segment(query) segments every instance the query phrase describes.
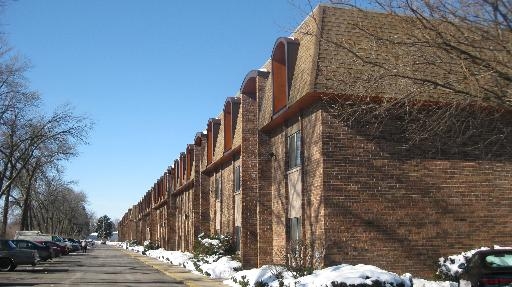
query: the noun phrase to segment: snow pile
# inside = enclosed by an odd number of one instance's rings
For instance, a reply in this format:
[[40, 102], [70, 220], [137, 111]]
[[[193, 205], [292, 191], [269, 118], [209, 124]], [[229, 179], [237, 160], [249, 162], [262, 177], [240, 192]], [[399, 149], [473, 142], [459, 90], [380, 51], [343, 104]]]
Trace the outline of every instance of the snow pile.
[[109, 245], [118, 247], [126, 249], [126, 247], [127, 243], [125, 242], [109, 241], [107, 241], [106, 244]]
[[416, 287], [458, 287], [458, 283], [457, 282], [445, 281], [428, 281], [423, 279], [415, 278], [413, 280], [413, 286]]
[[[213, 278], [227, 279], [234, 275], [237, 269], [241, 268], [241, 263], [233, 260], [228, 256], [215, 260], [219, 257], [213, 256], [203, 257], [202, 260], [195, 259], [192, 253], [177, 251], [167, 251], [161, 248], [157, 250], [150, 250], [146, 251], [146, 255], [171, 264], [181, 266], [197, 274], [201, 274]], [[143, 248], [144, 247], [138, 246], [136, 247], [129, 247], [129, 249], [140, 253]]]
[[331, 286], [331, 282], [345, 283], [348, 285], [353, 285], [366, 284], [371, 285], [375, 282], [383, 282], [387, 287], [395, 286], [412, 287], [412, 279], [410, 274], [400, 276], [394, 273], [388, 272], [374, 266], [368, 265], [352, 265], [345, 264], [314, 271], [311, 275], [297, 278], [293, 278], [292, 274], [282, 269], [280, 271], [278, 266], [267, 265], [257, 269], [245, 270], [237, 273], [229, 280], [224, 281], [225, 284], [236, 287], [240, 286], [242, 281], [250, 286], [254, 286], [256, 282], [261, 282], [266, 283], [271, 287], [277, 287], [282, 285], [289, 286], [305, 287], [316, 286]]
[[209, 246], [214, 247], [219, 246], [221, 242], [220, 241], [220, 240], [215, 239], [203, 238], [201, 239], [199, 239], [201, 243], [205, 245], [205, 246]]
[[[216, 254], [195, 256], [191, 253], [178, 251], [167, 251], [161, 248], [156, 250], [146, 250], [145, 255], [149, 256], [170, 264], [181, 266], [197, 274], [201, 274], [212, 278], [225, 279], [224, 283], [233, 287], [246, 286], [266, 286], [270, 287], [291, 286], [298, 287], [329, 286], [364, 286], [409, 287], [456, 287], [457, 282], [441, 281], [430, 281], [414, 278], [409, 274], [400, 275], [369, 265], [352, 265], [344, 264], [314, 271], [312, 274], [298, 278], [283, 266], [268, 265], [253, 269], [240, 271], [241, 263], [234, 260], [229, 256], [221, 256], [216, 252], [211, 252]], [[439, 268], [438, 273], [443, 277], [449, 280], [456, 278], [462, 271], [459, 267], [460, 263], [465, 263], [476, 251], [490, 249], [484, 247], [439, 259]], [[216, 246], [223, 245], [222, 239], [220, 240], [201, 238], [203, 246]], [[125, 244], [117, 244], [117, 246], [143, 254], [144, 246], [129, 246]], [[494, 248], [511, 248], [495, 246]]]
[[173, 251], [166, 251], [165, 249], [161, 248], [157, 250], [148, 250], [146, 253], [147, 256], [155, 258], [161, 261], [168, 262], [171, 264], [181, 266], [185, 266], [186, 264], [193, 256], [192, 254], [187, 252]]
[[232, 259], [228, 255], [215, 261], [213, 260], [209, 260], [206, 262], [199, 263], [199, 267], [203, 274], [208, 275], [212, 278], [219, 278], [224, 279], [231, 278], [236, 272], [235, 270], [242, 268], [242, 264], [239, 262]]
[[135, 246], [128, 246], [128, 248], [126, 249], [139, 253], [143, 254], [141, 253], [144, 251], [144, 247], [142, 246], [137, 245]]
[[334, 281], [347, 283], [349, 285], [367, 284], [371, 285], [375, 282], [382, 282], [386, 283], [386, 286], [397, 286], [412, 287], [412, 277], [409, 273], [402, 276], [386, 271], [374, 266], [360, 264], [355, 266], [344, 264], [342, 265], [334, 266], [313, 272], [313, 274], [300, 278], [300, 283], [296, 286], [319, 286], [330, 285], [330, 283]]

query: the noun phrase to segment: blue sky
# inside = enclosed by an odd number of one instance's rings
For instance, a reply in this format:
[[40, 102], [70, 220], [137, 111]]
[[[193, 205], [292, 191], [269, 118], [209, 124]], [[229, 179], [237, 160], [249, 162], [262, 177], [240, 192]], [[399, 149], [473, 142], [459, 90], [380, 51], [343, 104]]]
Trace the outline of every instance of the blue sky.
[[66, 103], [74, 106], [76, 113], [86, 115], [94, 121], [95, 126], [89, 139], [90, 145], [80, 147], [80, 155], [66, 164], [66, 180], [77, 180], [75, 188], [88, 194], [89, 209], [99, 216], [106, 214], [114, 219], [119, 218], [146, 193], [188, 143], [192, 143], [195, 133], [205, 129], [208, 119], [219, 114], [226, 98], [235, 95], [248, 71], [259, 68], [270, 56], [274, 42], [279, 36], [288, 36], [302, 21], [309, 11], [308, 0], [236, 0], [220, 1], [108, 0], [19, 0], [10, 1], [0, 16], [1, 31], [5, 33], [10, 44], [21, 54], [30, 59], [33, 67], [27, 75], [32, 88], [39, 91], [49, 110]]

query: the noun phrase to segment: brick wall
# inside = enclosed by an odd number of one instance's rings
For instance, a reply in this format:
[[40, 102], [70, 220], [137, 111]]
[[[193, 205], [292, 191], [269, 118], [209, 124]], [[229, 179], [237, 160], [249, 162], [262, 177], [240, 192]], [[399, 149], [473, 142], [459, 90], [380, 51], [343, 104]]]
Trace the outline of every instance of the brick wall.
[[283, 254], [286, 248], [286, 229], [285, 231], [286, 222], [287, 196], [285, 180], [286, 168], [286, 154], [285, 150], [286, 142], [286, 136], [285, 129], [281, 127], [269, 135], [271, 151], [273, 154], [272, 158], [271, 171], [272, 211], [272, 227], [273, 241], [272, 245], [273, 251], [273, 261], [276, 263], [283, 263]]
[[349, 263], [357, 264], [361, 263], [372, 264], [397, 273], [409, 272], [427, 278], [433, 275], [436, 269], [434, 263], [438, 258], [482, 246], [502, 245], [512, 246], [510, 216], [512, 208], [512, 164], [510, 159], [469, 160], [457, 153], [448, 154], [438, 157], [426, 157], [428, 147], [404, 149], [400, 142], [392, 141], [394, 129], [387, 129], [379, 140], [372, 139], [362, 130], [354, 130], [340, 125], [332, 114], [325, 112], [322, 122], [322, 151], [324, 155], [324, 170], [326, 250], [326, 264]]
[[[272, 178], [272, 169], [273, 153], [269, 135], [263, 133], [258, 130], [257, 138], [258, 166], [257, 192], [258, 196], [257, 211], [257, 227], [258, 267], [273, 261], [273, 223]], [[262, 118], [266, 114], [261, 112], [264, 111], [267, 97], [267, 84], [269, 80], [268, 76], [260, 76], [256, 78], [256, 94], [258, 109], [258, 126], [262, 122]]]
[[[302, 146], [303, 150], [302, 161], [302, 176], [303, 224], [304, 234], [306, 243], [311, 244], [319, 251], [324, 250], [325, 230], [324, 224], [325, 222], [325, 215], [324, 206], [325, 202], [323, 185], [324, 175], [322, 144], [323, 144], [322, 135], [323, 130], [322, 119], [322, 115], [320, 106], [318, 104], [302, 112], [300, 120], [300, 129], [302, 133]], [[331, 157], [327, 153], [325, 157]]]
[[255, 96], [241, 95], [241, 113], [239, 116], [240, 120], [237, 126], [241, 133], [241, 156], [239, 162], [241, 169], [241, 193], [242, 199], [241, 221], [242, 226], [241, 235], [241, 253], [242, 263], [244, 267], [256, 267], [258, 264], [258, 249], [253, 247], [258, 241], [257, 218], [258, 194], [258, 142], [256, 139], [258, 134], [257, 121], [257, 102]]

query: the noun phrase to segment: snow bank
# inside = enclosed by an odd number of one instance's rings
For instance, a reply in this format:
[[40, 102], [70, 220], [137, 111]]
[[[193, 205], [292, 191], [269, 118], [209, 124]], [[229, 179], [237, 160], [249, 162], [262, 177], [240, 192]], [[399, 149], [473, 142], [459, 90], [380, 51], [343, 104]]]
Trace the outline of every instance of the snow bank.
[[[254, 269], [238, 271], [241, 267], [241, 263], [228, 256], [204, 256], [199, 259], [194, 257], [192, 253], [177, 251], [167, 251], [163, 249], [146, 251], [146, 255], [171, 264], [184, 267], [197, 274], [205, 275], [212, 278], [225, 279], [224, 283], [234, 287], [239, 287], [242, 280], [252, 286], [257, 282], [267, 283], [269, 287], [279, 287], [281, 282], [286, 286], [302, 287], [331, 286], [332, 281], [343, 282], [349, 285], [368, 284], [377, 281], [386, 283], [387, 287], [401, 286], [408, 287], [457, 287], [455, 282], [443, 281], [429, 281], [412, 277], [409, 273], [401, 276], [370, 265], [352, 265], [344, 264], [315, 271], [311, 275], [295, 278], [291, 272], [287, 271], [281, 266], [267, 265]], [[462, 263], [476, 251], [489, 248], [484, 247], [444, 258], [440, 258], [440, 263], [452, 274], [459, 272], [458, 265]], [[140, 253], [144, 250], [144, 246], [126, 246], [126, 244], [117, 244], [117, 246]], [[208, 244], [218, 244], [212, 241], [204, 242]]]
[[[229, 257], [222, 257], [216, 261], [217, 257], [215, 256], [204, 257], [202, 261], [195, 259], [191, 253], [178, 251], [167, 251], [161, 248], [157, 250], [150, 250], [146, 251], [146, 255], [171, 264], [181, 266], [196, 273], [206, 275], [212, 278], [218, 278], [223, 279], [230, 278], [235, 272], [234, 270], [241, 268], [241, 263], [233, 260]], [[131, 247], [130, 249], [140, 253], [141, 247]]]
[[458, 283], [457, 282], [445, 281], [428, 281], [423, 279], [415, 278], [413, 280], [413, 286], [416, 287], [458, 287]]
[[173, 251], [166, 251], [165, 249], [161, 248], [157, 250], [147, 250], [146, 255], [160, 260], [161, 261], [168, 262], [171, 264], [181, 266], [185, 266], [186, 264], [193, 256], [192, 254], [187, 252]]
[[389, 284], [389, 286], [399, 286], [412, 287], [411, 276], [412, 275], [408, 274], [402, 276], [386, 271], [374, 266], [360, 264], [355, 266], [345, 264], [331, 267], [316, 271], [312, 274], [301, 278], [300, 283], [295, 286], [299, 287], [312, 286], [322, 286], [326, 285], [330, 287], [330, 283], [334, 281], [347, 283], [349, 285], [367, 284], [371, 285], [375, 281], [383, 282]]
[[209, 274], [209, 277], [214, 278], [218, 278], [223, 279], [230, 278], [237, 272], [233, 270], [239, 270], [242, 266], [240, 262], [232, 260], [230, 257], [226, 256], [227, 257], [222, 257], [216, 261], [211, 260], [211, 262], [205, 263], [201, 263], [200, 266], [201, 270], [206, 274]]
[[291, 273], [283, 270], [276, 270], [280, 267], [268, 265], [258, 269], [246, 270], [236, 273], [232, 279], [224, 281], [225, 284], [236, 287], [241, 286], [234, 281], [248, 281], [249, 286], [253, 286], [257, 281], [261, 281], [267, 283], [272, 287], [278, 287], [280, 280], [276, 277], [281, 277], [285, 286], [307, 287], [318, 286], [331, 286], [331, 282], [343, 282], [349, 285], [367, 284], [370, 285], [376, 281], [384, 282], [389, 286], [397, 286], [412, 287], [412, 279], [410, 274], [400, 276], [394, 273], [386, 271], [374, 266], [368, 265], [353, 265], [343, 264], [315, 271], [310, 275], [294, 279]]

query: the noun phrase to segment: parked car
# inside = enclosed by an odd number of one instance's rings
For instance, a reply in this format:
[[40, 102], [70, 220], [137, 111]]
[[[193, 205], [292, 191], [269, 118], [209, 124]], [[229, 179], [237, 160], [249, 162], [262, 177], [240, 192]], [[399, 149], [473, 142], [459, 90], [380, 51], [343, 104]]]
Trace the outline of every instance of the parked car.
[[14, 240], [9, 240], [19, 249], [23, 249], [36, 250], [39, 256], [41, 261], [46, 261], [53, 258], [52, 256], [51, 247], [45, 246], [33, 241], [25, 240], [20, 240], [16, 239]]
[[65, 245], [57, 243], [58, 242], [48, 241], [37, 241], [37, 243], [47, 246], [51, 247], [55, 250], [56, 249], [57, 251], [53, 251], [59, 255], [57, 256], [65, 255], [69, 254], [68, 249]]
[[71, 248], [70, 252], [76, 252], [81, 250], [80, 242], [75, 240], [76, 239], [70, 238], [65, 238], [64, 240], [65, 242], [70, 244]]
[[39, 263], [40, 259], [36, 250], [19, 249], [9, 240], [4, 239], [0, 239], [0, 271], [13, 271], [19, 265], [28, 265], [35, 266]]
[[459, 287], [464, 287], [507, 286], [512, 286], [512, 249], [491, 249], [489, 250], [479, 250], [473, 254], [466, 264], [463, 263], [458, 267], [463, 270], [459, 277]]

